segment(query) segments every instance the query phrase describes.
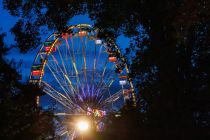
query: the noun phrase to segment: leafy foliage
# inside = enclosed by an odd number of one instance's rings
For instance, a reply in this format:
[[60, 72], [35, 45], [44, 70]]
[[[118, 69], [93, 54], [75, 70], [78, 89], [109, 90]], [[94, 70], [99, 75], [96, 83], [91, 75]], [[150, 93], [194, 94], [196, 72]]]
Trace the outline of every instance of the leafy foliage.
[[24, 24], [23, 20], [19, 20], [11, 30], [11, 31], [15, 36], [15, 40], [17, 43], [15, 46], [19, 48], [21, 51], [22, 52], [26, 52], [30, 50], [35, 48], [40, 45], [41, 42], [40, 41], [41, 37], [40, 39], [40, 34], [37, 27], [29, 22], [25, 23]]
[[19, 65], [13, 61], [6, 60], [4, 56], [8, 50], [2, 38], [6, 35], [1, 33], [0, 38], [0, 54], [1, 52], [0, 61], [0, 87], [1, 91], [0, 96], [0, 129], [1, 133], [0, 135], [0, 139], [30, 139], [34, 140], [49, 139], [53, 139], [54, 135], [54, 131], [53, 116], [51, 111], [43, 111], [42, 109], [38, 108], [35, 102], [35, 96], [39, 93], [41, 93], [41, 89], [33, 85], [23, 84], [19, 82], [20, 76], [18, 70]]
[[[116, 1], [110, 0], [80, 1], [60, 1], [54, 0], [46, 2], [32, 2], [26, 1], [22, 2], [12, 2], [12, 0], [4, 0], [4, 7], [13, 15], [21, 15], [23, 12], [24, 23], [29, 23], [36, 26], [36, 31], [41, 32], [40, 28], [45, 25], [50, 29], [55, 28], [60, 29], [67, 24], [68, 20], [75, 15], [87, 12], [92, 20], [94, 20], [96, 26], [104, 30], [101, 36], [115, 38], [121, 34], [125, 35], [131, 39], [130, 46], [127, 50], [126, 57], [130, 64], [131, 72], [131, 76], [135, 82], [139, 100], [138, 105], [140, 113], [143, 117], [140, 119], [143, 133], [139, 134], [142, 138], [171, 139], [190, 139], [202, 136], [205, 138], [210, 137], [207, 131], [210, 125], [210, 120], [208, 115], [210, 104], [210, 91], [210, 57], [210, 27], [210, 2], [206, 0], [172, 0], [174, 1], [161, 0], [155, 2], [151, 0], [126, 0]], [[115, 126], [126, 121], [123, 119], [112, 124]], [[23, 9], [29, 3], [32, 8]], [[125, 116], [129, 115], [129, 113], [125, 113]], [[132, 131], [141, 131], [139, 129]]]

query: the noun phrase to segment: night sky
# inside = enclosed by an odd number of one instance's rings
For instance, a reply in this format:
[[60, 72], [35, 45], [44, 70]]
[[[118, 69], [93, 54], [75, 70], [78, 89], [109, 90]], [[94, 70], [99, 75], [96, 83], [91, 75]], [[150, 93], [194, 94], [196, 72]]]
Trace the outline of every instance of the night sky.
[[[41, 43], [37, 48], [24, 54], [19, 53], [19, 50], [16, 48], [12, 48], [6, 57], [9, 59], [15, 59], [16, 61], [23, 60], [23, 63], [21, 68], [22, 80], [23, 82], [29, 78], [31, 66], [36, 55], [41, 46]], [[18, 18], [16, 17], [11, 16], [7, 11], [3, 9], [2, 2], [0, 2], [0, 17], [1, 19], [0, 26], [2, 30], [1, 31], [6, 33], [8, 35], [5, 37], [5, 41], [8, 47], [15, 43], [14, 38], [14, 37], [10, 32], [10, 28], [13, 27]], [[69, 20], [69, 25], [75, 25], [84, 23], [87, 24], [94, 25], [94, 22], [89, 19], [88, 15], [78, 15]], [[117, 40], [117, 44], [119, 45], [119, 48], [123, 48], [128, 47], [129, 43], [129, 39], [122, 35], [120, 36], [119, 36]], [[48, 36], [43, 35], [42, 37], [42, 41], [44, 41]], [[48, 33], [50, 34], [49, 35], [53, 32], [55, 32], [53, 31]], [[5, 20], [2, 20], [3, 19]]]
[[[22, 77], [22, 82], [25, 82], [29, 80], [30, 72], [32, 64], [41, 46], [41, 43], [37, 48], [24, 54], [20, 53], [19, 52], [18, 48], [13, 48], [11, 49], [6, 57], [6, 58], [10, 60], [13, 59], [17, 62], [21, 60], [22, 61], [22, 65], [20, 69], [20, 70]], [[0, 18], [5, 20], [1, 20], [0, 25], [1, 29], [2, 27], [2, 32], [4, 32], [8, 35], [5, 38], [5, 42], [9, 48], [12, 44], [15, 44], [14, 37], [10, 32], [10, 28], [12, 28], [18, 20], [18, 18], [16, 17], [11, 16], [7, 11], [3, 9], [2, 4], [2, 2], [0, 2]], [[94, 22], [89, 19], [88, 15], [77, 15], [70, 19], [68, 24], [70, 25], [85, 24], [89, 24], [94, 26]], [[122, 35], [118, 37], [117, 42], [118, 46], [122, 49], [122, 52], [124, 48], [128, 47], [129, 43], [129, 39]], [[48, 96], [44, 96], [41, 100], [41, 103], [43, 107], [47, 107], [52, 100], [53, 99], [46, 97]], [[42, 37], [42, 41], [43, 43], [45, 39], [55, 31], [51, 31], [46, 35], [40, 36]]]

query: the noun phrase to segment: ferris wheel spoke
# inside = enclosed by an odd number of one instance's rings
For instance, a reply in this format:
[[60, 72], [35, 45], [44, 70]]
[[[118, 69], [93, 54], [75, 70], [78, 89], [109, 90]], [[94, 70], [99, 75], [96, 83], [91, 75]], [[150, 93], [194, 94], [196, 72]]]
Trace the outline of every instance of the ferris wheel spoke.
[[[102, 58], [100, 59], [100, 58], [103, 53], [103, 49], [106, 48], [101, 45], [99, 49], [98, 55], [97, 56], [95, 65], [97, 65], [95, 67], [97, 67], [98, 62], [99, 64], [100, 60], [102, 61], [103, 59], [104, 61], [104, 58]], [[108, 59], [105, 59], [105, 60], [104, 66], [103, 73], [105, 73], [107, 62], [108, 64]]]
[[[107, 76], [108, 78], [106, 79], [110, 80], [106, 83], [108, 83], [108, 87], [112, 87], [111, 86], [116, 79], [117, 78], [117, 74], [114, 72], [115, 68], [115, 66], [114, 64], [111, 68], [110, 72], [109, 71], [109, 76]], [[113, 75], [113, 74], [110, 73], [115, 73], [114, 74], [114, 78]]]
[[[66, 80], [65, 81], [67, 80], [68, 83], [69, 83], [70, 86], [75, 91], [76, 91], [75, 88], [73, 87], [72, 83], [69, 77], [69, 74], [68, 74], [69, 72], [67, 72], [67, 70], [66, 70], [66, 65], [64, 64], [63, 56], [61, 55], [60, 49], [58, 49], [59, 55], [60, 57], [62, 62], [62, 65], [64, 69], [64, 71], [62, 70], [62, 68], [58, 65], [59, 68], [59, 67], [64, 77], [65, 77]], [[68, 66], [68, 61], [67, 61], [67, 66]], [[67, 50], [65, 50], [66, 52]], [[68, 59], [67, 59], [68, 60]], [[71, 59], [72, 60], [72, 59]]]
[[[71, 49], [69, 43], [68, 44], [68, 39], [65, 39], [65, 43], [67, 47], [68, 52], [67, 50], [68, 53], [66, 54], [67, 56], [65, 57], [67, 57], [69, 53], [70, 59], [73, 65], [73, 61], [75, 63], [74, 53], [73, 55], [74, 52], [73, 52], [71, 54]], [[73, 49], [72, 49], [72, 51], [75, 51]], [[69, 65], [69, 63], [66, 64]], [[75, 70], [75, 72], [76, 72], [76, 71]]]
[[64, 63], [63, 56], [61, 54], [59, 46], [58, 48], [58, 52], [61, 60], [62, 66], [64, 70], [65, 74], [67, 74], [67, 71]]
[[[67, 67], [68, 71], [66, 71], [72, 75], [74, 74], [72, 67], [73, 69], [73, 65], [72, 65], [74, 61], [73, 54], [71, 53], [70, 46], [68, 42], [68, 40], [66, 37], [65, 41], [66, 47], [67, 45], [66, 50], [66, 57], [67, 63], [64, 64], [68, 66]], [[70, 59], [69, 61], [67, 60]]]
[[51, 94], [53, 93], [47, 90], [43, 89], [43, 91], [53, 98], [65, 107], [69, 108], [67, 109], [72, 109], [69, 105], [65, 100], [62, 99], [64, 98], [60, 98], [62, 97], [55, 95], [57, 94]]
[[[59, 77], [57, 78], [63, 80], [64, 78], [63, 79], [61, 73], [63, 73], [62, 69], [60, 67], [56, 62], [55, 64], [53, 60], [52, 62], [50, 61], [49, 60], [47, 66], [50, 67], [52, 71], [49, 72], [53, 72], [55, 76]], [[49, 68], [47, 69], [51, 70]], [[59, 69], [58, 70], [58, 68], [59, 68]]]
[[108, 59], [106, 59], [104, 66], [104, 68], [102, 74], [102, 79], [104, 77], [107, 66], [108, 62]]
[[106, 59], [104, 66], [104, 68], [100, 78], [100, 82], [97, 84], [97, 88], [99, 88], [101, 85], [102, 84], [105, 73], [107, 64], [108, 64], [108, 59]]
[[61, 83], [61, 81], [65, 81], [63, 79], [59, 80], [61, 79], [58, 79], [58, 75], [57, 77], [55, 72], [53, 72], [52, 67], [51, 69], [48, 63], [47, 66], [50, 71], [55, 79], [62, 89], [66, 95], [68, 95], [68, 91], [66, 91], [66, 90]]
[[104, 77], [103, 79], [105, 71], [104, 72], [102, 75], [100, 82], [97, 87], [98, 88], [105, 86], [103, 87], [108, 88], [110, 88], [112, 84], [115, 80], [117, 76], [116, 75], [115, 73], [113, 78], [113, 74], [110, 74], [110, 72], [107, 71], [107, 73], [109, 73], [109, 75], [105, 77], [108, 79], [108, 82], [104, 81]]
[[57, 118], [56, 117], [54, 124], [55, 122], [56, 130], [55, 132], [56, 136], [60, 136], [58, 137], [62, 136], [62, 135], [66, 130], [66, 128], [62, 125], [64, 124], [63, 121], [65, 120], [61, 120]]
[[61, 93], [55, 90], [55, 89], [45, 82], [42, 83], [45, 85], [45, 88], [43, 89], [44, 91], [45, 92], [60, 103], [66, 107], [74, 111], [80, 112], [85, 110], [83, 110], [83, 109], [76, 104], [69, 98], [68, 98]]
[[[86, 72], [87, 68], [86, 60], [87, 62], [86, 57], [86, 52], [87, 42], [83, 40], [83, 37], [80, 37], [80, 39], [82, 43], [81, 42], [82, 53], [84, 65], [83, 64], [84, 78], [85, 82], [88, 83], [87, 80], [87, 70]], [[85, 42], [85, 43], [84, 44], [84, 42]]]
[[[52, 61], [55, 63], [51, 63], [48, 59], [48, 63], [46, 64], [48, 68], [53, 75], [53, 76], [59, 84], [62, 84], [58, 81], [64, 81], [64, 77], [63, 79], [62, 77], [59, 73], [57, 68], [59, 67], [61, 72], [63, 73], [63, 72], [59, 65], [58, 66], [58, 61], [56, 59], [53, 55], [51, 55], [53, 59]], [[45, 58], [41, 56], [42, 60], [43, 59]]]
[[[55, 123], [57, 127], [55, 131], [56, 136], [59, 137], [56, 139], [61, 139], [62, 136], [62, 139], [67, 140], [73, 140], [75, 135], [75, 130], [73, 129], [69, 129], [68, 124], [66, 127], [65, 123], [66, 125], [66, 121], [65, 119], [61, 119], [59, 120], [55, 120]], [[69, 139], [70, 138], [72, 139]]]
[[59, 92], [47, 83], [46, 82], [42, 82], [45, 87], [44, 88], [45, 90], [56, 94], [61, 97], [67, 100], [72, 103], [73, 103], [73, 102], [69, 96], [66, 96]]
[[54, 74], [54, 78], [55, 77], [58, 79], [60, 80], [58, 81], [65, 82], [65, 79], [63, 75], [64, 75], [64, 73], [60, 67], [59, 65], [55, 65], [55, 63], [51, 63], [50, 60], [47, 65], [48, 69], [50, 70], [50, 72]]
[[[74, 58], [70, 60], [72, 60], [73, 67], [75, 71], [76, 75], [76, 79], [77, 85], [76, 83], [77, 87], [77, 90], [79, 90], [79, 85], [81, 85], [80, 80], [78, 74], [79, 74], [78, 71], [76, 64], [76, 59], [74, 49], [74, 45], [73, 38], [69, 39], [71, 40], [72, 51], [72, 55], [73, 57], [71, 58]], [[67, 40], [66, 43], [69, 47], [70, 49], [70, 46]]]
[[111, 95], [111, 94], [109, 90], [109, 89], [114, 81], [115, 81], [116, 77], [112, 78], [114, 77], [110, 78], [111, 80], [111, 82], [107, 84], [103, 79], [99, 86], [98, 85], [96, 91], [100, 89], [101, 89], [100, 93], [103, 94], [107, 92], [108, 91], [110, 97]]
[[112, 83], [113, 85], [114, 79], [111, 79], [108, 83], [108, 87], [111, 87]]
[[92, 76], [91, 85], [94, 80], [94, 76], [96, 67], [96, 43], [94, 46], [94, 60], [92, 61], [94, 61], [92, 73]]
[[51, 92], [58, 95], [58, 96], [66, 99], [68, 98], [61, 93], [56, 90], [51, 86], [45, 82], [42, 82], [42, 83], [44, 86], [44, 90], [50, 92]]
[[[72, 49], [72, 56], [73, 60], [72, 58], [73, 62], [75, 62], [75, 55], [74, 48], [75, 50], [74, 45], [74, 43], [73, 38], [70, 38]], [[70, 50], [70, 46], [67, 40], [66, 43], [66, 44], [69, 48]]]
[[97, 60], [100, 60], [101, 55], [103, 51], [102, 52], [103, 48], [106, 48], [101, 45], [98, 53], [98, 57]]
[[104, 105], [106, 105], [106, 106], [111, 104], [119, 99], [122, 95], [122, 90], [121, 90], [117, 91], [117, 92], [113, 94], [101, 103]]
[[[79, 84], [80, 84], [78, 75], [78, 71], [76, 65], [75, 56], [73, 44], [73, 43], [72, 39], [73, 40], [71, 37], [72, 47], [72, 52], [71, 54], [71, 49], [67, 39], [65, 39], [65, 43], [67, 47], [70, 57], [70, 61], [72, 64], [75, 71], [77, 83], [77, 87], [76, 87], [78, 91], [79, 89]], [[72, 85], [72, 83], [69, 77], [70, 76], [65, 76], [65, 77], [70, 85], [74, 90], [75, 92], [76, 90]], [[69, 63], [67, 60], [67, 65], [69, 65]], [[72, 73], [73, 75], [73, 70]]]
[[[103, 91], [101, 91], [102, 94], [106, 92], [108, 90], [110, 90], [109, 89], [111, 85], [110, 86], [107, 84], [106, 83], [104, 80], [103, 81], [100, 86], [102, 90], [103, 88]], [[111, 95], [110, 92], [109, 94]], [[110, 91], [108, 91], [108, 92], [109, 92]]]
[[[71, 88], [72, 89], [73, 89], [75, 93], [76, 91], [76, 90], [73, 86], [71, 81], [68, 75], [64, 73], [62, 69], [58, 64], [59, 63], [54, 63], [57, 64], [56, 67], [57, 68], [58, 67], [60, 71], [62, 74], [62, 75], [59, 74], [55, 72], [54, 73], [55, 77], [57, 74], [58, 76], [59, 77], [61, 81], [65, 82], [67, 85], [66, 80]], [[54, 61], [57, 62], [56, 58], [52, 55]], [[53, 67], [52, 68], [51, 70], [54, 69], [52, 70], [57, 70]], [[68, 86], [68, 90], [71, 90], [69, 88]], [[51, 73], [52, 72], [54, 71], [51, 71]], [[48, 66], [50, 66], [49, 64]]]

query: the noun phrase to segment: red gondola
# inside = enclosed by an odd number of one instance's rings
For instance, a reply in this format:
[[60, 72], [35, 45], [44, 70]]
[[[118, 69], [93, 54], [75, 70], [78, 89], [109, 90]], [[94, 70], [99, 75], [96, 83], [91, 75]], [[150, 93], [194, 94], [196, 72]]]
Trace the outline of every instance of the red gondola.
[[[44, 47], [45, 52], [49, 52], [51, 48], [51, 46], [48, 46]], [[55, 52], [56, 50], [56, 48], [54, 46], [52, 51]]]
[[79, 31], [79, 33], [78, 33], [80, 37], [86, 36], [87, 34], [87, 32], [85, 31]]
[[109, 61], [112, 62], [116, 62], [117, 60], [117, 58], [112, 56], [113, 57], [109, 57]]
[[38, 76], [45, 75], [43, 74], [45, 73], [40, 70], [33, 70], [32, 72], [32, 76]]

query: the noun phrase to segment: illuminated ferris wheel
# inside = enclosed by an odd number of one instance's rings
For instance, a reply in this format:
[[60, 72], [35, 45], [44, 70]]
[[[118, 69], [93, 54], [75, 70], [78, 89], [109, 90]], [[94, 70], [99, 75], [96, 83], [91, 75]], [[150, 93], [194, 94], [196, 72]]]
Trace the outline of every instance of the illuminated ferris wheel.
[[[85, 114], [89, 115], [93, 114], [97, 117], [101, 117], [110, 112], [115, 108], [120, 108], [128, 101], [132, 102], [135, 107], [136, 102], [134, 90], [132, 82], [128, 75], [129, 71], [124, 58], [121, 54], [120, 51], [113, 41], [98, 38], [98, 30], [87, 24], [80, 24], [75, 26], [70, 26], [65, 30], [61, 32], [56, 32], [49, 36], [43, 44], [38, 53], [31, 68], [30, 81], [32, 83], [36, 83], [40, 85], [45, 93], [54, 99], [62, 107], [64, 112], [71, 114]], [[37, 104], [39, 104], [39, 97], [37, 97]]]

